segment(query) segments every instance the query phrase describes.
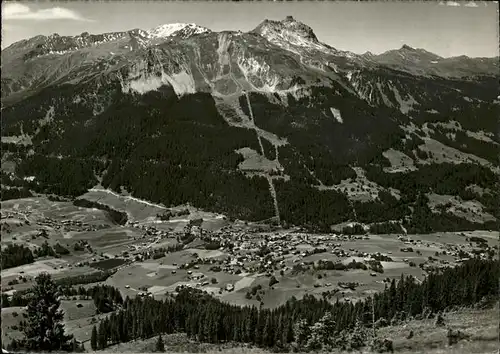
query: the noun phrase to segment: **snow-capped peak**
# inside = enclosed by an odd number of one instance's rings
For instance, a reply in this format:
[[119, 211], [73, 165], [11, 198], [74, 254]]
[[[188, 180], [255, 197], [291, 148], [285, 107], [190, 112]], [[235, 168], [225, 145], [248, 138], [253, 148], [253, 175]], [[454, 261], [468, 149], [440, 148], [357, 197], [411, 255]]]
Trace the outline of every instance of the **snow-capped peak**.
[[150, 38], [160, 38], [167, 37], [180, 33], [178, 32], [183, 32], [187, 35], [192, 35], [204, 33], [211, 32], [210, 30], [204, 27], [197, 25], [193, 23], [185, 24], [187, 23], [172, 23], [170, 24], [166, 24], [158, 26], [148, 31], [147, 32]]

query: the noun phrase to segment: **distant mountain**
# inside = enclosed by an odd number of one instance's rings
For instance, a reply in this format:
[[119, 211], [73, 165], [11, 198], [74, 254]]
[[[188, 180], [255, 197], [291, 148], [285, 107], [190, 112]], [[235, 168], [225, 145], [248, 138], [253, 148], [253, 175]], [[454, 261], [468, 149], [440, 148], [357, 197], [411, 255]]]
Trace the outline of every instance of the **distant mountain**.
[[444, 77], [472, 77], [482, 75], [499, 75], [499, 58], [472, 58], [464, 56], [444, 58], [423, 49], [416, 49], [404, 44], [399, 50], [391, 50], [376, 56], [372, 55], [366, 56], [375, 62], [395, 69], [408, 72], [417, 75], [432, 75]]
[[146, 37], [151, 38], [163, 38], [171, 36], [177, 36], [186, 38], [194, 35], [204, 33], [208, 33], [212, 31], [208, 29], [197, 25], [192, 23], [188, 24], [184, 23], [175, 23], [173, 24], [166, 24], [158, 26], [146, 32]]
[[[15, 43], [2, 51], [2, 186], [3, 196], [26, 195], [28, 189], [39, 192], [78, 196], [97, 183], [118, 191], [124, 189], [137, 197], [173, 205], [189, 202], [196, 206], [248, 220], [272, 220], [284, 224], [295, 224], [323, 230], [349, 221], [370, 224], [379, 231], [396, 223], [409, 230], [424, 231], [457, 228], [489, 228], [495, 219], [498, 169], [496, 129], [498, 72], [487, 60], [462, 57], [445, 59], [423, 50], [406, 47], [379, 55], [349, 53], [322, 43], [310, 27], [290, 17], [280, 21], [265, 20], [250, 32], [232, 31], [214, 32], [194, 24], [168, 24], [151, 29], [70, 37], [56, 35], [36, 37]], [[471, 201], [466, 211], [460, 210], [463, 200]]]
[[[100, 74], [103, 68], [111, 69], [132, 64], [144, 56], [141, 50], [152, 52], [157, 51], [170, 44], [180, 53], [183, 49], [171, 43], [191, 38], [198, 50], [214, 49], [203, 47], [218, 45], [222, 37], [241, 53], [245, 51], [267, 50], [277, 60], [267, 65], [278, 65], [279, 60], [284, 60], [279, 70], [292, 71], [298, 67], [291, 60], [325, 72], [344, 73], [352, 69], [375, 69], [381, 66], [421, 76], [437, 76], [454, 78], [498, 75], [498, 58], [469, 58], [465, 56], [449, 58], [443, 58], [422, 49], [414, 49], [404, 44], [399, 50], [392, 50], [379, 55], [368, 53], [361, 55], [339, 50], [320, 42], [310, 27], [288, 16], [284, 21], [265, 20], [249, 33], [233, 32], [214, 33], [208, 29], [194, 24], [166, 24], [146, 31], [138, 29], [128, 31], [93, 35], [86, 32], [74, 37], [55, 34], [48, 36], [40, 36], [14, 43], [2, 51], [2, 60], [4, 69], [2, 80], [2, 98], [6, 104], [23, 92], [32, 92], [55, 83], [74, 82], [89, 76]], [[203, 80], [194, 84], [197, 86], [207, 86]], [[267, 60], [261, 51], [259, 54], [263, 60]], [[278, 75], [276, 82], [284, 79]]]

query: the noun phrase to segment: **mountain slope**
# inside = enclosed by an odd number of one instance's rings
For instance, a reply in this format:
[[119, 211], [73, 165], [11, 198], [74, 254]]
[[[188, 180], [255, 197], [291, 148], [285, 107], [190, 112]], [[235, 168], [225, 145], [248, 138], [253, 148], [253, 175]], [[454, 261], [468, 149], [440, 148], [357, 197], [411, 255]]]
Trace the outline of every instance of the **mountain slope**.
[[[13, 195], [28, 188], [40, 192], [77, 196], [101, 181], [103, 186], [119, 191], [124, 188], [135, 196], [168, 205], [186, 203], [249, 220], [270, 220], [328, 230], [331, 226], [352, 220], [365, 223], [395, 221], [413, 230], [426, 231], [453, 228], [490, 228], [492, 217], [481, 223], [458, 217], [455, 209], [435, 208], [431, 210], [430, 192], [454, 195], [474, 201], [485, 214], [495, 214], [496, 180], [498, 170], [496, 124], [496, 72], [464, 79], [434, 76], [432, 72], [414, 75], [410, 66], [435, 56], [403, 47], [411, 54], [401, 70], [388, 63], [390, 54], [378, 59], [338, 50], [320, 42], [311, 28], [289, 17], [282, 21], [265, 21], [251, 32], [216, 32], [191, 24], [164, 25], [148, 31], [139, 30], [101, 35], [84, 34], [74, 37], [40, 36], [13, 44], [2, 52], [5, 73], [2, 77], [2, 161], [12, 168], [2, 172], [2, 190]], [[400, 167], [401, 155], [410, 167]], [[445, 179], [451, 174], [462, 178]]]

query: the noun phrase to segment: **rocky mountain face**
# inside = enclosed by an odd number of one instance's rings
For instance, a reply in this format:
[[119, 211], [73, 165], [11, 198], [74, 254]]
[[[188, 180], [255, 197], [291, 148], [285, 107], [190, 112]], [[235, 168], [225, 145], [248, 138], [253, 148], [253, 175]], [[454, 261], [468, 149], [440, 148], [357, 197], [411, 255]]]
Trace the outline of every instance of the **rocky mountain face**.
[[2, 198], [18, 197], [33, 192], [77, 196], [96, 184], [167, 205], [187, 203], [247, 220], [273, 220], [284, 225], [296, 224], [326, 230], [350, 221], [371, 225], [373, 232], [409, 230], [421, 232], [452, 229], [491, 228], [496, 219], [498, 181], [498, 62], [493, 59], [445, 58], [408, 46], [379, 55], [349, 53], [320, 42], [310, 27], [288, 16], [284, 21], [265, 21], [248, 33], [228, 31], [218, 33], [192, 24], [169, 24], [152, 29], [94, 35], [84, 33], [76, 37], [39, 36], [16, 43], [2, 51]]

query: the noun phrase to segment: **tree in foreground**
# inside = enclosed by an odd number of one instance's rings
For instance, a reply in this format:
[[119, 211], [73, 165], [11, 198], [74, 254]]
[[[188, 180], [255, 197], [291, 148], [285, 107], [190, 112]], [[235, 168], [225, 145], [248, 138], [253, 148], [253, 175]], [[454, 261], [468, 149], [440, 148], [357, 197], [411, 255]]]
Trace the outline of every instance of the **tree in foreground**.
[[333, 347], [335, 331], [335, 324], [334, 318], [331, 312], [327, 311], [323, 317], [317, 322], [310, 326], [309, 335], [306, 346], [310, 350], [318, 350], [323, 349], [329, 350]]
[[66, 335], [64, 331], [63, 318], [63, 311], [59, 309], [60, 305], [58, 290], [50, 275], [45, 272], [35, 278], [35, 285], [32, 290], [32, 297], [27, 306], [27, 323], [24, 329], [25, 337], [21, 344], [26, 350], [39, 351], [66, 350], [71, 352], [72, 346], [72, 335]]
[[163, 340], [161, 335], [160, 334], [156, 343], [155, 350], [157, 352], [165, 352], [165, 349]]
[[97, 348], [97, 330], [95, 324], [92, 329], [91, 336], [91, 341], [90, 339], [91, 345], [91, 349], [95, 351]]

